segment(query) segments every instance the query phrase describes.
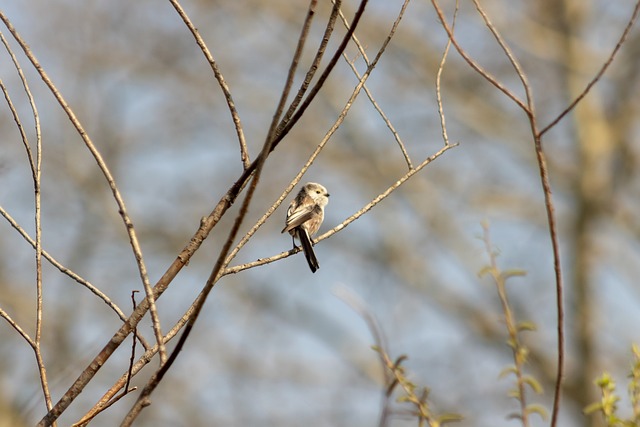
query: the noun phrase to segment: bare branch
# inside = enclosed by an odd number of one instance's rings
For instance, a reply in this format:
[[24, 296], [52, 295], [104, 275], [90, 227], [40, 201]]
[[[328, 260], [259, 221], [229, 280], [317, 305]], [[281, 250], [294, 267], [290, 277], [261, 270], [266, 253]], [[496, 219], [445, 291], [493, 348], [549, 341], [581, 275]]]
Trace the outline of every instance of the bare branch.
[[[403, 15], [407, 2], [405, 2], [388, 35], [373, 61], [369, 63], [366, 71], [363, 75], [358, 77], [359, 81], [333, 125], [325, 135], [307, 161], [293, 179], [280, 196], [250, 230], [243, 237], [238, 244], [231, 252], [229, 256], [225, 261], [225, 268], [222, 272], [223, 275], [240, 271], [228, 271], [226, 267], [235, 257], [240, 250], [266, 221], [281, 204], [288, 195], [299, 182], [338, 128], [342, 124], [355, 100], [364, 86], [366, 81], [377, 64], [381, 56], [392, 37]], [[269, 263], [293, 254], [299, 252], [299, 249], [295, 249], [285, 252], [286, 256], [280, 256], [276, 258], [271, 258], [263, 263]], [[250, 268], [259, 264], [250, 263]]]
[[637, 18], [640, 11], [640, 1], [638, 1], [635, 6], [632, 15], [627, 24], [616, 45], [609, 56], [593, 79], [586, 85], [584, 89], [568, 107], [539, 132], [540, 137], [548, 131], [564, 118], [587, 94], [591, 89], [602, 77], [613, 61], [615, 57], [626, 40]]
[[495, 27], [481, 6], [478, 0], [473, 0], [477, 10], [482, 17], [487, 27], [494, 37], [512, 65], [522, 83], [523, 88], [524, 88], [527, 100], [527, 111], [529, 115], [534, 115], [534, 103], [531, 88], [525, 73], [509, 47]]
[[194, 25], [180, 4], [177, 0], [169, 0], [178, 14], [192, 34], [196, 42], [202, 51], [211, 68], [218, 83], [225, 97], [236, 131], [240, 148], [241, 160], [245, 169], [249, 167], [250, 161], [242, 125], [241, 120], [237, 111], [229, 88], [216, 62], [203, 39]]
[[[384, 122], [391, 132], [403, 155], [410, 171], [413, 167], [412, 162], [404, 144], [395, 128], [384, 112], [374, 98], [372, 93], [366, 85], [362, 86], [368, 98]], [[371, 65], [364, 48], [357, 37], [354, 32], [352, 39], [355, 44], [367, 67]], [[361, 80], [361, 77], [355, 66], [354, 61], [350, 61], [345, 53], [343, 55], [345, 60], [358, 80]], [[400, 12], [396, 21], [397, 23], [402, 17], [410, 0], [405, 0], [403, 4]], [[348, 30], [349, 24], [341, 10], [340, 12], [340, 16], [344, 25]], [[397, 25], [394, 25], [388, 37], [389, 40], [395, 32]]]
[[528, 106], [512, 92], [503, 85], [493, 76], [485, 70], [472, 58], [468, 54], [459, 44], [454, 36], [453, 29], [448, 25], [443, 13], [437, 1], [438, 0], [430, 0], [436, 12], [443, 27], [447, 33], [450, 40], [458, 52], [467, 63], [473, 69], [490, 83], [511, 99], [529, 115]]
[[[436, 79], [436, 94], [442, 134], [445, 145], [450, 145], [446, 125], [446, 121], [442, 99], [441, 90], [441, 78], [451, 45], [451, 40], [449, 37], [438, 68]], [[454, 13], [453, 15], [451, 29], [453, 33], [455, 27], [457, 13], [459, 9], [459, 1], [456, 0]]]
[[6, 320], [13, 329], [21, 336], [22, 336], [25, 341], [35, 350], [36, 344], [34, 340], [14, 321], [9, 314], [0, 307], [0, 317]]
[[[366, 213], [383, 200], [404, 183], [423, 168], [450, 149], [458, 146], [458, 144], [450, 144], [444, 146], [434, 154], [426, 159], [415, 168], [408, 172], [392, 185], [361, 209], [346, 219], [340, 224], [315, 239], [314, 244], [332, 236]], [[247, 269], [270, 263], [294, 254], [300, 252], [300, 248], [294, 249], [266, 258], [262, 258], [252, 262], [224, 269], [221, 275], [234, 274]]]
[[[140, 245], [132, 222], [128, 214], [124, 201], [116, 184], [114, 178], [104, 160], [73, 111], [65, 100], [26, 43], [5, 15], [0, 10], [0, 18], [18, 43], [27, 57], [41, 77], [64, 111], [94, 158], [98, 166], [102, 172], [111, 190], [127, 232], [132, 250], [138, 267], [140, 277], [143, 283], [149, 303], [154, 331], [157, 340], [161, 340], [162, 336], [159, 319], [157, 312], [153, 292], [149, 280]], [[161, 341], [157, 341], [161, 349], [161, 360], [166, 352]]]

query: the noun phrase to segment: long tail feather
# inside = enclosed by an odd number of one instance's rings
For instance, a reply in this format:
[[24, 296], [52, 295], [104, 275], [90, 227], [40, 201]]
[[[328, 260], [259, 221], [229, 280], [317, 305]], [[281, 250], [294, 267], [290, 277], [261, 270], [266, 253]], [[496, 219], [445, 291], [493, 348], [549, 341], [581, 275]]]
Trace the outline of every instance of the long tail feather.
[[304, 228], [300, 227], [298, 234], [305, 257], [312, 272], [315, 273], [319, 268], [319, 264], [312, 247], [311, 241], [309, 236], [307, 232]]

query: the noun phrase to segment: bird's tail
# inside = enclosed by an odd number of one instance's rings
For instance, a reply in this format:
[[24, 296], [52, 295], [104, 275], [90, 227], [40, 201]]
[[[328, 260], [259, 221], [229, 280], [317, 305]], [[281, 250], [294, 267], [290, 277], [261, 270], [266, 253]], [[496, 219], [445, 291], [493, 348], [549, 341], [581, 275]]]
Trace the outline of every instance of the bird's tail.
[[319, 268], [319, 264], [314, 252], [308, 232], [302, 226], [297, 229], [299, 230], [298, 235], [304, 254], [312, 273], [315, 273]]

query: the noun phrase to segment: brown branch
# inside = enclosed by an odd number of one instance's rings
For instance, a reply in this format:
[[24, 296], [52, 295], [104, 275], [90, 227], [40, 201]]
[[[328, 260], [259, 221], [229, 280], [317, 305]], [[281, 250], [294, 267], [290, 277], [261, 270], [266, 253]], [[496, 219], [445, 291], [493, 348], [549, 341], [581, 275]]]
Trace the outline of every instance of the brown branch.
[[328, 64], [316, 83], [309, 92], [307, 96], [288, 122], [281, 128], [279, 126], [276, 138], [272, 146], [272, 151], [289, 132], [302, 116], [308, 107], [320, 90], [342, 55], [365, 10], [368, 0], [361, 0], [360, 4], [356, 12], [349, 28]]
[[[446, 121], [441, 93], [441, 80], [445, 65], [452, 42], [450, 38], [448, 40], [439, 65], [436, 77], [436, 96], [438, 107], [438, 113], [440, 118], [440, 122], [442, 135], [445, 145], [450, 145], [447, 132]], [[459, 0], [456, 0], [452, 21], [451, 30], [454, 32], [457, 15], [459, 8]]]
[[0, 37], [13, 62], [14, 66], [17, 71], [30, 105], [34, 120], [34, 127], [36, 135], [36, 157], [34, 162], [29, 142], [16, 110], [11, 102], [8, 92], [1, 82], [3, 92], [8, 103], [20, 132], [22, 141], [26, 151], [31, 171], [34, 190], [34, 223], [36, 236], [35, 245], [36, 281], [36, 315], [35, 336], [33, 342], [33, 348], [47, 410], [53, 408], [47, 378], [46, 368], [41, 351], [42, 326], [43, 322], [42, 259], [43, 252], [41, 239], [42, 235], [41, 216], [41, 178], [42, 156], [42, 144], [40, 120], [36, 104], [27, 80], [17, 59], [4, 36], [0, 32]]
[[35, 350], [36, 345], [34, 340], [13, 320], [9, 314], [0, 307], [0, 317], [4, 319], [29, 345], [33, 349]]
[[[564, 290], [557, 225], [555, 217], [555, 210], [552, 198], [552, 194], [546, 159], [542, 145], [541, 135], [534, 135], [534, 141], [536, 156], [540, 174], [545, 201], [545, 207], [547, 215], [547, 219], [553, 252], [556, 293], [557, 325], [557, 342], [558, 348], [557, 371], [556, 382], [554, 392], [554, 400], [551, 421], [551, 427], [556, 427], [559, 413], [565, 362], [564, 311]], [[535, 122], [532, 118], [532, 128], [535, 129]]]
[[234, 102], [229, 88], [216, 62], [203, 39], [194, 25], [180, 4], [177, 0], [169, 0], [178, 14], [192, 34], [196, 42], [202, 51], [211, 68], [224, 96], [235, 127], [240, 149], [241, 160], [245, 169], [249, 167], [250, 161], [245, 138], [241, 121]]
[[448, 25], [443, 12], [438, 4], [437, 0], [430, 0], [436, 12], [443, 27], [447, 33], [449, 39], [459, 53], [469, 66], [514, 102], [528, 114], [529, 114], [527, 105], [489, 73], [485, 70], [475, 61], [469, 55], [459, 44], [453, 33], [453, 29]]
[[[103, 405], [95, 405], [89, 413], [78, 422], [73, 424], [72, 427], [80, 427], [88, 425], [88, 423], [100, 413], [109, 408], [123, 397], [138, 388], [134, 387], [129, 389], [130, 382], [133, 375], [135, 356], [136, 340], [137, 328], [134, 328], [134, 332], [132, 335], [132, 346], [129, 366], [125, 375], [124, 388], [123, 392], [114, 397], [110, 397]], [[131, 296], [133, 311], [136, 307], [135, 293], [140, 292], [134, 289], [131, 293]], [[163, 337], [163, 342], [165, 342], [166, 337]]]
[[521, 66], [513, 54], [511, 50], [495, 27], [481, 6], [478, 0], [473, 0], [477, 10], [483, 19], [486, 25], [496, 40], [516, 72], [523, 86], [527, 100], [527, 107], [526, 111], [528, 115], [534, 115], [534, 103], [530, 85], [526, 76]]
[[485, 71], [479, 67], [457, 43], [453, 36], [452, 30], [448, 27], [436, 0], [431, 0], [442, 24], [450, 39], [460, 54], [471, 67], [505, 94], [524, 110], [528, 117], [530, 123], [545, 202], [545, 207], [553, 253], [556, 290], [556, 296], [558, 347], [557, 373], [555, 387], [553, 408], [551, 422], [551, 427], [556, 427], [560, 406], [561, 392], [564, 373], [565, 346], [564, 329], [564, 287], [562, 274], [557, 225], [546, 159], [542, 144], [542, 135], [549, 127], [539, 133], [538, 129], [534, 106], [529, 84], [524, 73], [495, 28], [480, 7], [478, 1], [474, 1], [487, 26], [490, 30], [513, 65], [525, 89], [527, 96], [527, 105], [526, 105]]
[[[127, 320], [127, 319], [122, 310], [105, 294], [99, 289], [73, 271], [64, 266], [45, 250], [41, 253], [48, 262], [62, 273], [86, 288], [104, 302], [108, 307], [112, 309], [123, 322]], [[19, 234], [35, 249], [35, 242], [17, 222], [0, 205], [0, 213]], [[138, 334], [138, 339], [146, 350], [150, 347], [142, 335]]]
[[[222, 275], [236, 273], [241, 270], [228, 272], [226, 267], [232, 261], [240, 250], [275, 211], [298, 183], [311, 165], [336, 131], [343, 122], [355, 100], [364, 86], [366, 81], [377, 64], [386, 47], [393, 36], [406, 8], [406, 2], [405, 2], [385, 41], [379, 50], [373, 61], [369, 63], [366, 71], [363, 75], [359, 77], [359, 81], [333, 125], [325, 135], [307, 161], [293, 179], [280, 196], [250, 230], [243, 237], [238, 244], [231, 252], [224, 264], [225, 268], [222, 272]], [[293, 254], [299, 252], [298, 248], [279, 255], [287, 254], [286, 255], [271, 259], [264, 263], [269, 263]]]
[[[326, 25], [324, 34], [313, 60], [295, 97], [281, 120], [282, 110], [279, 108], [274, 116], [274, 120], [279, 122], [275, 134], [280, 133], [283, 127], [287, 124], [298, 107], [312, 80], [320, 65], [321, 60], [324, 55], [329, 40], [334, 28], [335, 21], [339, 7], [334, 4], [334, 6]], [[287, 81], [288, 84], [293, 81], [295, 69], [293, 65], [297, 65], [302, 53], [302, 49], [307, 38], [311, 23], [317, 4], [317, 0], [311, 0], [303, 27], [301, 36], [299, 38], [292, 65], [289, 70], [289, 75]], [[286, 96], [281, 97], [282, 109], [284, 106], [283, 99], [285, 102], [289, 92], [287, 91]]]
[[[402, 153], [408, 166], [409, 170], [413, 169], [413, 164], [402, 140], [395, 128], [382, 109], [374, 98], [372, 93], [366, 85], [363, 86], [364, 91], [374, 108], [378, 113], [392, 134]], [[355, 44], [367, 67], [369, 67], [370, 63], [364, 48], [354, 33], [352, 39]], [[347, 55], [343, 54], [344, 57], [347, 63], [358, 80], [361, 80], [361, 77], [355, 66], [354, 61], [349, 61]], [[397, 24], [401, 18], [402, 18], [410, 0], [405, 0], [396, 20]], [[344, 26], [348, 29], [349, 24], [341, 10], [340, 12], [340, 16]], [[393, 27], [387, 39], [391, 38], [395, 32], [397, 25], [396, 23]]]
[[[328, 238], [346, 227], [351, 223], [366, 213], [383, 200], [404, 183], [423, 168], [450, 149], [459, 145], [457, 144], [450, 144], [444, 146], [434, 154], [426, 159], [416, 167], [407, 173], [361, 209], [346, 219], [338, 225], [315, 239], [314, 244]], [[234, 274], [247, 269], [270, 263], [294, 254], [300, 252], [301, 248], [295, 248], [288, 251], [282, 252], [267, 258], [262, 258], [252, 262], [224, 269], [221, 275]]]
[[[123, 427], [130, 426], [145, 407], [149, 405], [149, 398], [179, 355], [196, 322], [208, 296], [220, 277], [220, 273], [225, 264], [225, 260], [238, 233], [242, 223], [245, 218], [259, 182], [263, 168], [269, 155], [272, 151], [276, 136], [277, 121], [286, 101], [293, 80], [293, 76], [309, 29], [305, 28], [300, 36], [298, 46], [293, 59], [280, 100], [265, 142], [260, 154], [256, 160], [257, 162], [248, 191], [243, 201], [242, 205], [209, 277], [198, 299], [194, 304], [192, 313], [182, 335], [170, 356], [151, 377], [143, 389], [139, 397], [121, 424]], [[315, 5], [315, 0], [311, 0], [310, 11]], [[310, 12], [307, 19], [309, 25], [312, 14]]]
[[640, 12], [640, 1], [638, 1], [635, 6], [632, 15], [627, 24], [616, 45], [609, 56], [593, 79], [588, 83], [580, 94], [575, 98], [573, 102], [545, 127], [539, 132], [539, 136], [543, 135], [552, 128], [566, 116], [569, 112], [573, 110], [578, 103], [586, 96], [591, 89], [602, 77], [613, 61], [618, 52], [626, 40]]
[[166, 351], [161, 341], [162, 335], [153, 293], [149, 280], [140, 245], [132, 222], [128, 214], [124, 201], [116, 184], [114, 178], [104, 160], [73, 111], [65, 100], [26, 43], [5, 15], [0, 10], [0, 18], [8, 29], [51, 92], [54, 96], [82, 139], [85, 145], [92, 155], [108, 184], [118, 207], [118, 212], [125, 226], [143, 285], [147, 294], [154, 332], [161, 350], [161, 361], [166, 355]]

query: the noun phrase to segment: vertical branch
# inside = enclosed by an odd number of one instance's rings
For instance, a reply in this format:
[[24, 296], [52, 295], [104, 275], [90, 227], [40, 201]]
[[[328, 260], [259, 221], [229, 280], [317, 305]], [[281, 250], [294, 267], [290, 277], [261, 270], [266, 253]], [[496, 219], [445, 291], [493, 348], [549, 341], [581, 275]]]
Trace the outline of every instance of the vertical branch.
[[43, 252], [41, 238], [42, 234], [41, 215], [41, 176], [42, 154], [42, 143], [40, 119], [35, 101], [26, 78], [18, 61], [3, 34], [0, 32], [0, 38], [10, 56], [21, 81], [33, 115], [36, 141], [36, 156], [34, 160], [29, 142], [16, 110], [12, 103], [7, 90], [0, 80], [0, 85], [4, 94], [19, 130], [28, 158], [32, 176], [34, 191], [34, 221], [36, 237], [35, 242], [36, 288], [36, 316], [35, 335], [33, 341], [33, 347], [47, 411], [52, 409], [52, 401], [48, 385], [46, 369], [41, 350], [43, 304], [42, 281], [42, 262]]
[[[436, 95], [438, 107], [438, 112], [440, 119], [441, 130], [443, 139], [446, 146], [450, 145], [448, 135], [441, 93], [441, 78], [451, 45], [451, 37], [447, 41], [438, 69], [436, 77]], [[454, 13], [453, 15], [451, 28], [452, 34], [455, 29], [456, 18], [459, 8], [459, 0], [456, 0]]]
[[[485, 22], [492, 33], [513, 65], [521, 80], [527, 95], [527, 104], [523, 103], [519, 98], [478, 65], [457, 42], [451, 29], [446, 22], [443, 14], [436, 0], [431, 1], [445, 30], [456, 49], [469, 65], [473, 69], [507, 96], [527, 114], [530, 124], [545, 203], [546, 214], [553, 254], [556, 291], [557, 331], [557, 344], [558, 350], [557, 371], [554, 395], [554, 401], [550, 427], [556, 427], [559, 413], [562, 385], [564, 374], [565, 353], [564, 320], [564, 289], [556, 217], [546, 159], [542, 143], [542, 134], [547, 131], [548, 127], [539, 132], [532, 98], [529, 85], [525, 75], [510, 51], [475, 0], [474, 1]], [[551, 124], [558, 123], [558, 119]]]
[[[556, 427], [559, 414], [562, 386], [564, 375], [565, 354], [564, 319], [564, 289], [557, 225], [547, 164], [540, 134], [536, 133], [534, 136], [534, 142], [537, 161], [544, 195], [547, 220], [553, 252], [556, 293], [557, 329], [557, 370], [555, 387], [554, 392], [554, 400], [551, 421], [551, 427]], [[535, 120], [535, 116], [531, 116], [531, 122], [534, 132], [536, 127]]]

